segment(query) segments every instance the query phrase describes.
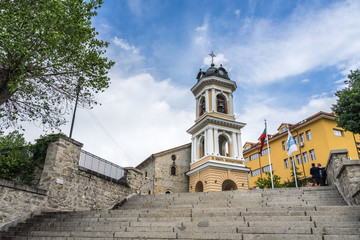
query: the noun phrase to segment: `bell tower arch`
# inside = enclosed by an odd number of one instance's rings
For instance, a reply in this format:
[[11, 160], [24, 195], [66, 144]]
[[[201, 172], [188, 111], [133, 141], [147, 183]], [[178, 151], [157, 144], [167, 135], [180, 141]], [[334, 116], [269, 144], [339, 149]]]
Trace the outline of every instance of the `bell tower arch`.
[[193, 191], [196, 187], [197, 182], [202, 181], [204, 191], [222, 191], [222, 186], [220, 183], [225, 179], [219, 179], [224, 175], [237, 186], [236, 189], [248, 189], [247, 174], [250, 170], [244, 164], [241, 136], [241, 130], [245, 125], [245, 123], [237, 122], [234, 115], [233, 94], [237, 87], [236, 83], [230, 79], [227, 70], [221, 65], [217, 68], [213, 62], [215, 55], [213, 52], [209, 55], [212, 57], [212, 62], [209, 68], [205, 72], [200, 69], [196, 78], [198, 82], [190, 89], [195, 97], [196, 107], [196, 116], [195, 123], [187, 132], [192, 135], [192, 152], [191, 156], [190, 171], [186, 173], [189, 177], [189, 191]]

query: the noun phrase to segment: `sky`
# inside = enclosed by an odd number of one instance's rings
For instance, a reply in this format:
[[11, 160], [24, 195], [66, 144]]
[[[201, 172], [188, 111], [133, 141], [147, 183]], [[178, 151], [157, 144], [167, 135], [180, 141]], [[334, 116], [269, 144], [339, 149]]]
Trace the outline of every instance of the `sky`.
[[[331, 105], [337, 102], [334, 93], [344, 87], [344, 82], [349, 72], [360, 67], [360, 1], [310, 0], [250, 0], [105, 0], [97, 15], [93, 20], [93, 25], [99, 33], [98, 37], [110, 43], [105, 56], [116, 62], [109, 74], [111, 85], [105, 92], [96, 96], [102, 105], [89, 110], [79, 107], [77, 113], [72, 138], [84, 144], [83, 149], [123, 167], [136, 166], [152, 154], [191, 142], [191, 136], [186, 132], [195, 122], [195, 98], [189, 89], [196, 84], [196, 76], [200, 68], [205, 71], [211, 63], [209, 53], [213, 52], [218, 56], [213, 60], [217, 67], [221, 63], [229, 73], [229, 77], [237, 83], [237, 89], [234, 93], [234, 107], [236, 120], [247, 124], [242, 130], [242, 142], [257, 142], [264, 129], [264, 118], [268, 122], [268, 134], [275, 134], [281, 123], [296, 123], [320, 111], [331, 112]], [[41, 126], [27, 124], [25, 133], [26, 139], [34, 139], [45, 133]], [[61, 128], [62, 132], [69, 134], [72, 115], [68, 115], [68, 123]]]

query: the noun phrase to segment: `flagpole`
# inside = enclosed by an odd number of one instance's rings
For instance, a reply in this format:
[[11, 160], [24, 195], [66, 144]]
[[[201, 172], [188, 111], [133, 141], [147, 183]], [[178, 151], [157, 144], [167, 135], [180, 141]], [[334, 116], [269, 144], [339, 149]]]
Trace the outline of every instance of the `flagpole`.
[[297, 179], [295, 165], [294, 156], [292, 153], [292, 162], [294, 174], [294, 176], [296, 187], [298, 187]]
[[[291, 157], [290, 158], [292, 162], [293, 169], [294, 173], [294, 178], [296, 187], [298, 187], [296, 172], [295, 165], [295, 161], [294, 157], [293, 152], [291, 152], [292, 158], [292, 160]], [[292, 136], [289, 129], [289, 127], [287, 124], [288, 135], [291, 136], [292, 139]]]
[[272, 188], [274, 188], [273, 177], [272, 171], [273, 171], [271, 162], [270, 151], [268, 138], [267, 127], [266, 119], [264, 120], [265, 124], [266, 134], [267, 147], [268, 151], [269, 165], [270, 169], [271, 179]]

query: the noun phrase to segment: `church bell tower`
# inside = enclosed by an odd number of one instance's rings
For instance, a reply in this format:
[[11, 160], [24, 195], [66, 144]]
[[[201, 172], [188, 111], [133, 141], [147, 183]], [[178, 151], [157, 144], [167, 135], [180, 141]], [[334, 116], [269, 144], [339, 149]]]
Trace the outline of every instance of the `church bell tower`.
[[187, 173], [189, 177], [189, 192], [202, 192], [231, 190], [248, 189], [247, 173], [251, 170], [244, 166], [243, 153], [241, 139], [241, 130], [245, 125], [245, 123], [235, 121], [233, 101], [233, 93], [237, 87], [236, 83], [229, 78], [228, 73], [225, 68], [221, 65], [217, 68], [213, 62], [215, 55], [211, 53], [212, 62], [209, 68], [204, 72], [200, 69], [197, 78], [197, 82], [191, 89], [196, 101], [196, 116], [195, 123], [187, 132], [192, 135], [192, 149], [190, 169]]

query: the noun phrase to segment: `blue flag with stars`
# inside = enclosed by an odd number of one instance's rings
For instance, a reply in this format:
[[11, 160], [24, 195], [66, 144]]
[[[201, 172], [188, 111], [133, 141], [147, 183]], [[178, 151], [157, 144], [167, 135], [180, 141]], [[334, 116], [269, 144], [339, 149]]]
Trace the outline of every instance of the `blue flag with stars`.
[[287, 153], [289, 157], [291, 156], [293, 152], [298, 151], [297, 145], [296, 144], [291, 134], [290, 133], [289, 129], [288, 130], [287, 148]]

